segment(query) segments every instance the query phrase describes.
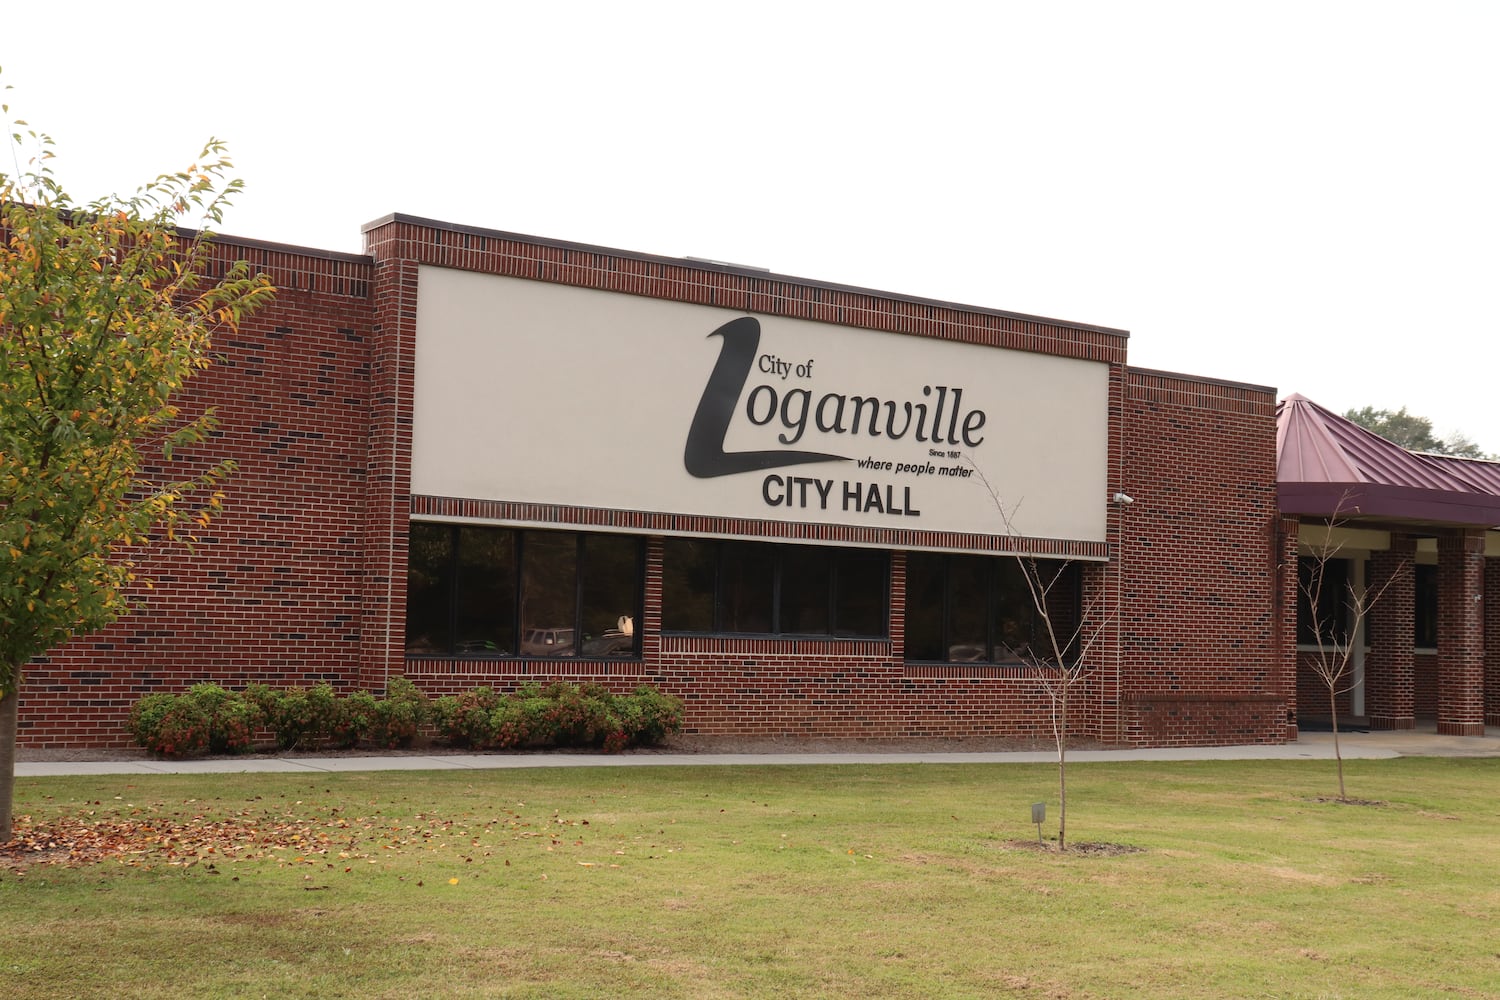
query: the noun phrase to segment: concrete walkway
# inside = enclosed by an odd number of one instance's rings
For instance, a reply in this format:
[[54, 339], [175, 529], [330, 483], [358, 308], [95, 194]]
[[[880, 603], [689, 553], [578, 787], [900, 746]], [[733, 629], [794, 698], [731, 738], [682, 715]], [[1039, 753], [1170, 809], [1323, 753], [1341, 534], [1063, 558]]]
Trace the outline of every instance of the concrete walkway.
[[[572, 753], [511, 754], [507, 753], [318, 757], [266, 756], [205, 760], [20, 761], [16, 765], [16, 776], [254, 773], [322, 773], [380, 771], [478, 770], [517, 768], [766, 765], [815, 765], [917, 763], [1054, 763], [1055, 751], [1007, 752], [874, 752], [730, 754], [645, 752], [615, 755]], [[1070, 751], [1068, 759], [1073, 762], [1251, 760], [1332, 760], [1334, 753], [1332, 733], [1305, 733], [1295, 744]], [[1500, 728], [1489, 728], [1485, 737], [1451, 737], [1423, 731], [1341, 733], [1340, 746], [1344, 759], [1388, 759], [1407, 756], [1500, 757]]]

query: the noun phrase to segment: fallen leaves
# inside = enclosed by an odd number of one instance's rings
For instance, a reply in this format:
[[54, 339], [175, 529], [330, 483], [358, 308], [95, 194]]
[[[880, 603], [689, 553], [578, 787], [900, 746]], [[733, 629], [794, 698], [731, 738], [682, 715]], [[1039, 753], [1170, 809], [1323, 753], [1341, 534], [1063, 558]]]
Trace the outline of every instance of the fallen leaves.
[[[370, 816], [351, 818], [336, 808], [324, 811], [312, 803], [233, 809], [213, 815], [201, 801], [189, 800], [175, 811], [163, 803], [137, 805], [119, 800], [114, 808], [90, 801], [74, 813], [47, 817], [17, 816], [13, 840], [0, 846], [0, 868], [22, 876], [32, 866], [79, 867], [109, 862], [148, 870], [156, 866], [188, 868], [204, 864], [207, 873], [219, 874], [218, 865], [261, 861], [284, 867], [318, 866], [351, 874], [359, 860], [374, 866], [414, 852], [437, 861], [480, 867], [500, 849], [500, 841], [537, 851], [575, 853], [590, 849], [581, 833], [590, 827], [589, 820], [571, 820], [556, 813], [533, 820], [514, 811], [484, 821], [469, 815], [456, 819], [423, 812], [402, 823], [375, 810]], [[304, 886], [309, 892], [327, 886]]]

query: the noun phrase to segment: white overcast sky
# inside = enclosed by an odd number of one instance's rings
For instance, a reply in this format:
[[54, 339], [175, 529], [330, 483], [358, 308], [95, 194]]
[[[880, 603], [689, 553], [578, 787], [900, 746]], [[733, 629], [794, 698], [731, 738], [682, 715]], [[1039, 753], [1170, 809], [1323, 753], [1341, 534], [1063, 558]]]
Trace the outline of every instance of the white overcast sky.
[[1130, 330], [1132, 364], [1295, 390], [1332, 409], [1405, 406], [1500, 453], [1495, 295], [1500, 224], [1500, 2], [1182, 2], [802, 3], [524, 2], [146, 4], [57, 1], [7, 11], [0, 34], [0, 77], [13, 111], [57, 140], [57, 174], [81, 201], [190, 163], [209, 135], [227, 139], [247, 189], [220, 229], [228, 234], [358, 253], [361, 225], [392, 212], [644, 252], [724, 259], [805, 277]]

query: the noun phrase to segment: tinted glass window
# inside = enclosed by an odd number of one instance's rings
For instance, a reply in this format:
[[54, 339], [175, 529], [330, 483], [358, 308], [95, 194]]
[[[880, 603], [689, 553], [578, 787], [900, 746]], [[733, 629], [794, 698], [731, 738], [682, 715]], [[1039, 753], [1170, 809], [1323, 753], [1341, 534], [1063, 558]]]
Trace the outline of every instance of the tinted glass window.
[[[907, 556], [906, 659], [916, 661], [1034, 664], [1052, 659], [1051, 643], [1021, 562], [1013, 557], [989, 557], [953, 554], [911, 553]], [[1065, 658], [1077, 655], [1073, 633], [1080, 619], [1080, 576], [1078, 566], [1064, 561], [1039, 559], [1033, 562], [1038, 595], [1042, 595]]]
[[663, 627], [665, 631], [743, 634], [830, 635], [876, 637], [888, 635], [889, 556], [882, 551], [735, 541], [667, 539], [663, 549]]
[[568, 656], [639, 656], [635, 624], [639, 620], [643, 583], [642, 540], [629, 536], [416, 523], [410, 527], [406, 651], [412, 655], [564, 657]]

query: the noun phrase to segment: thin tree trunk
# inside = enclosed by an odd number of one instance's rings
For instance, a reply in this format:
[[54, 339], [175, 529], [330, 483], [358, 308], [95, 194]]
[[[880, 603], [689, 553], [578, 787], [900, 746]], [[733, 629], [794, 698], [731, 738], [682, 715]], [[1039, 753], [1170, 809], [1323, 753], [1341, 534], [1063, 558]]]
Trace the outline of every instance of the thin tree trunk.
[[15, 751], [18, 723], [18, 693], [12, 689], [0, 697], [0, 844], [12, 839]]
[[1330, 708], [1335, 756], [1340, 800], [1344, 802], [1347, 798], [1346, 794], [1339, 737], [1338, 720], [1336, 701], [1335, 685], [1329, 685], [1330, 701]]
[[1054, 701], [1054, 711], [1058, 713], [1058, 718], [1054, 720], [1054, 730], [1057, 741], [1058, 752], [1059, 788], [1059, 830], [1058, 845], [1059, 851], [1066, 851], [1066, 810], [1067, 806], [1066, 787], [1066, 751], [1068, 702], [1067, 698], [1066, 675], [1064, 675], [1062, 690], [1058, 699]]

